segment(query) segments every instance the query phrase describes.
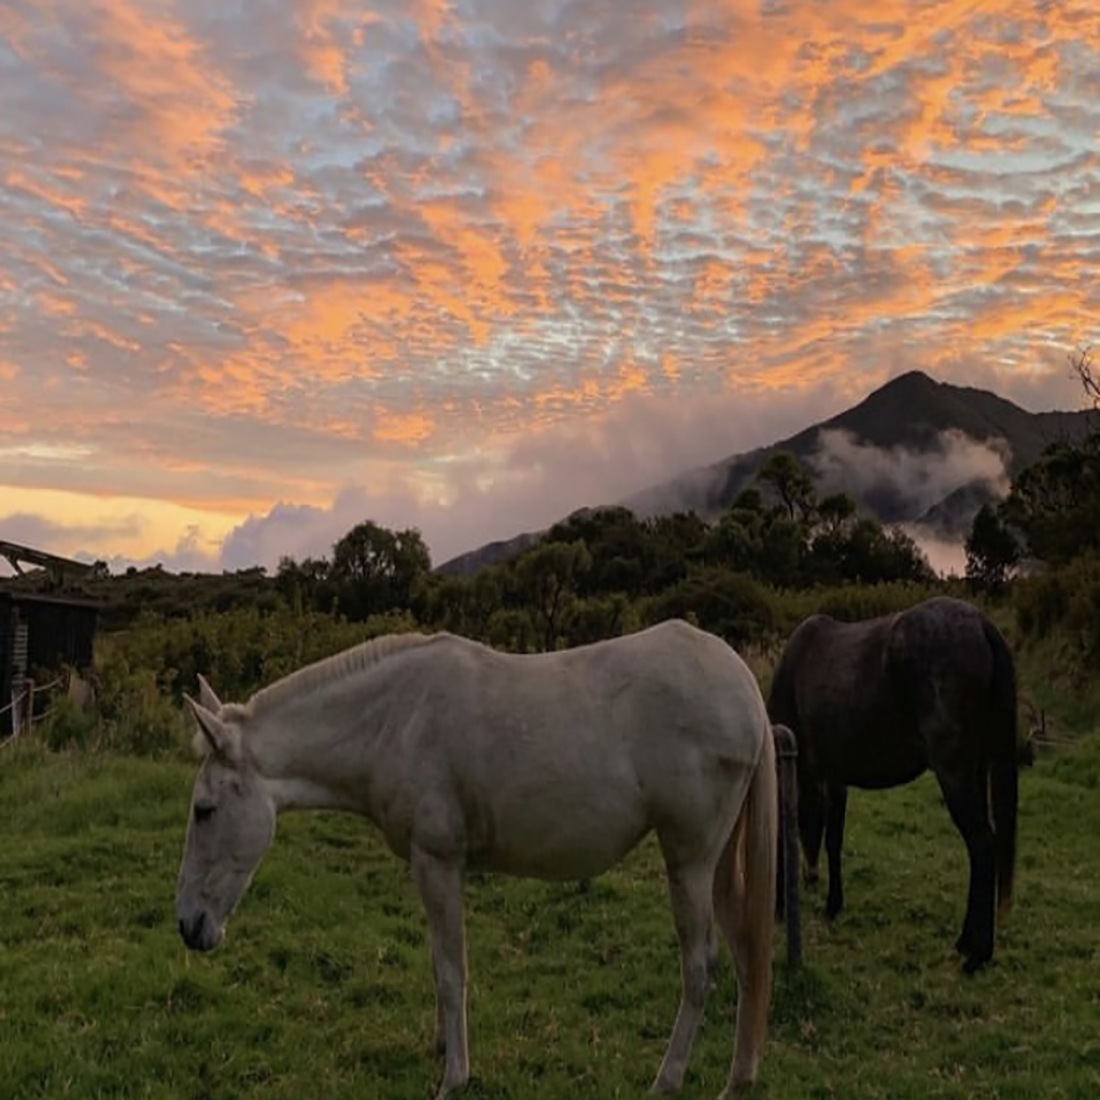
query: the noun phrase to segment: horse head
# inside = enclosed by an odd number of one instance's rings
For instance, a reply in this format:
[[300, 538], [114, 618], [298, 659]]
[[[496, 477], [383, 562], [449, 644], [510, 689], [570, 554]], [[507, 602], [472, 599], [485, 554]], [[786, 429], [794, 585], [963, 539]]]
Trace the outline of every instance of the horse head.
[[195, 742], [204, 759], [194, 785], [184, 852], [177, 885], [177, 914], [180, 934], [188, 948], [205, 951], [213, 949], [223, 938], [226, 921], [245, 892], [259, 862], [275, 836], [276, 803], [242, 743], [239, 719], [232, 708], [222, 706], [204, 681], [199, 682], [203, 703], [184, 696], [200, 728]]

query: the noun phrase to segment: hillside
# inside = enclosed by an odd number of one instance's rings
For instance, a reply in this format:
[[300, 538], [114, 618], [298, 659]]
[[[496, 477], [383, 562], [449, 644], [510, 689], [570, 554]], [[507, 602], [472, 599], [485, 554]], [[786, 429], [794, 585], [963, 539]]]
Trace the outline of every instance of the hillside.
[[[886, 523], [912, 523], [940, 538], [961, 540], [981, 503], [1001, 496], [1012, 476], [1035, 461], [1045, 446], [1061, 438], [1081, 436], [1085, 429], [1087, 412], [1029, 412], [989, 391], [937, 381], [916, 370], [891, 380], [852, 408], [768, 446], [735, 454], [708, 466], [690, 470], [619, 502], [643, 517], [690, 509], [710, 519], [721, 513], [752, 480], [761, 463], [776, 450], [791, 450], [813, 474], [820, 492], [847, 491], [865, 511]], [[438, 573], [463, 576], [513, 555], [538, 536], [526, 533], [470, 551], [439, 566]]]

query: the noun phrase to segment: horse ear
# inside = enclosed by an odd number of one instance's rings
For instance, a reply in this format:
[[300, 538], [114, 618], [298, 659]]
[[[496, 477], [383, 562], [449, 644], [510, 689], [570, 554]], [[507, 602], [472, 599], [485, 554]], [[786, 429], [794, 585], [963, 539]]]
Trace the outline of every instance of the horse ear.
[[236, 764], [240, 758], [239, 734], [236, 728], [224, 722], [215, 714], [201, 703], [185, 693], [184, 698], [197, 722], [201, 733], [208, 744], [210, 750], [225, 761]]
[[220, 710], [222, 706], [222, 702], [219, 698], [203, 675], [200, 672], [197, 676], [199, 691], [199, 701], [206, 709], [216, 712]]

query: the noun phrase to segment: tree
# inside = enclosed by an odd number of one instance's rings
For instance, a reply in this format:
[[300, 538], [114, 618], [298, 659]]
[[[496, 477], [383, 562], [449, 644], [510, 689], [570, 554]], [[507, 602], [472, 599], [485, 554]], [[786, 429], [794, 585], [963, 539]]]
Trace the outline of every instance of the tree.
[[832, 551], [838, 556], [828, 565], [836, 573], [827, 577], [830, 582], [841, 581], [871, 584], [896, 581], [928, 581], [934, 578], [934, 572], [913, 538], [900, 528], [884, 529], [878, 521], [870, 517], [860, 517], [854, 521], [844, 537], [835, 544]]
[[780, 450], [771, 454], [757, 470], [756, 479], [772, 488], [792, 521], [808, 521], [815, 504], [815, 492], [812, 480], [797, 457], [789, 451]]
[[370, 614], [398, 607], [407, 608], [417, 579], [431, 569], [430, 555], [419, 531], [412, 529], [394, 532], [371, 521], [365, 521], [352, 529], [334, 545], [331, 577], [339, 586], [342, 608], [351, 619], [364, 619]]
[[709, 530], [704, 543], [702, 557], [706, 565], [721, 566], [737, 571], [750, 572], [757, 571], [763, 554], [764, 531], [773, 517], [765, 509], [762, 495], [757, 488], [747, 488], [740, 491], [729, 507]]
[[674, 617], [685, 618], [704, 629], [717, 634], [736, 648], [758, 643], [774, 630], [775, 616], [771, 595], [767, 587], [750, 575], [719, 567], [706, 566], [693, 568], [687, 577], [654, 599], [648, 609], [648, 621], [655, 622]]
[[279, 560], [274, 582], [276, 589], [291, 608], [301, 611], [307, 608], [326, 612], [330, 610], [335, 594], [328, 582], [330, 565], [327, 560], [307, 557], [299, 564], [293, 557], [283, 556]]
[[501, 607], [504, 599], [504, 569], [500, 566], [483, 567], [471, 577], [456, 577], [434, 578], [425, 585], [421, 601], [425, 620], [454, 633], [485, 641], [489, 640], [490, 625], [494, 615]]
[[578, 595], [584, 597], [622, 592], [635, 596], [642, 590], [647, 572], [653, 561], [654, 549], [646, 529], [630, 509], [622, 506], [608, 506], [579, 511], [551, 527], [544, 541], [570, 543], [583, 540], [592, 556], [592, 566], [578, 581]]
[[1100, 378], [1095, 373], [1091, 348], [1086, 347], [1078, 350], [1078, 352], [1069, 356], [1071, 371], [1079, 380], [1085, 392], [1085, 396], [1090, 402], [1094, 410], [1100, 412]]
[[1082, 443], [1060, 441], [1047, 447], [1036, 462], [1018, 475], [1002, 508], [1002, 520], [1019, 530], [1031, 555], [1051, 565], [1062, 564], [1085, 552], [1100, 548], [1100, 434], [1092, 434]]
[[856, 515], [857, 507], [855, 500], [845, 492], [839, 492], [826, 496], [816, 508], [822, 531], [830, 535], [838, 535], [842, 533]]
[[1064, 564], [1083, 554], [1100, 549], [1100, 380], [1094, 370], [1091, 351], [1087, 348], [1069, 356], [1070, 364], [1097, 416], [1090, 419], [1090, 429], [1083, 440], [1063, 439], [1049, 445], [1035, 462], [1017, 476], [1001, 509], [1001, 520], [1021, 534], [1029, 554], [1052, 566]]
[[431, 572], [432, 565], [429, 551], [419, 530], [415, 528], [408, 528], [394, 532], [393, 553], [393, 572], [391, 578], [395, 599], [402, 605], [408, 603], [415, 584], [419, 578]]
[[804, 582], [804, 568], [807, 530], [805, 524], [791, 518], [784, 512], [778, 511], [769, 516], [763, 532], [759, 560], [753, 572], [777, 588], [797, 587]]
[[535, 623], [541, 650], [548, 651], [555, 649], [566, 619], [575, 600], [579, 579], [591, 568], [592, 558], [583, 539], [573, 542], [542, 542], [523, 554], [516, 563], [517, 594], [529, 608]]
[[762, 511], [738, 508], [736, 500], [711, 529], [704, 545], [704, 558], [707, 565], [726, 567], [736, 571], [751, 572], [758, 571], [763, 557], [765, 529], [769, 526], [769, 519]]
[[812, 532], [806, 564], [807, 580], [813, 583], [835, 584], [845, 579], [845, 564], [859, 519], [856, 502], [847, 493], [839, 492], [825, 497], [817, 507], [817, 521]]
[[621, 591], [609, 595], [590, 598], [586, 600], [578, 600], [569, 618], [566, 637], [567, 646], [572, 647], [596, 642], [623, 634], [626, 627], [633, 622], [631, 601]]
[[1020, 548], [1015, 537], [1002, 520], [998, 510], [988, 504], [983, 504], [976, 515], [965, 543], [966, 559], [966, 577], [973, 587], [993, 593], [1003, 590], [1012, 570], [1018, 565], [1020, 557]]

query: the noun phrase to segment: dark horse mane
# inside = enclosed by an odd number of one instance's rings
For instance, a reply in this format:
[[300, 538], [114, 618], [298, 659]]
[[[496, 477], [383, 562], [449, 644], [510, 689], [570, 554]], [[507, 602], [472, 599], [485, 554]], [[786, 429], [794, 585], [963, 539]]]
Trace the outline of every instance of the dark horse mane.
[[798, 746], [799, 827], [812, 879], [823, 836], [830, 870], [827, 915], [836, 916], [843, 904], [840, 858], [848, 786], [877, 789], [909, 783], [929, 768], [937, 777], [949, 811], [967, 847], [971, 870], [967, 914], [958, 946], [971, 970], [992, 957], [996, 908], [1007, 913], [1012, 897], [1015, 865], [1018, 767], [1016, 677], [1012, 655], [1000, 631], [981, 611], [964, 601], [938, 596], [899, 613], [847, 624], [819, 614], [804, 621], [790, 637], [776, 670], [769, 699], [770, 719], [792, 729]]

